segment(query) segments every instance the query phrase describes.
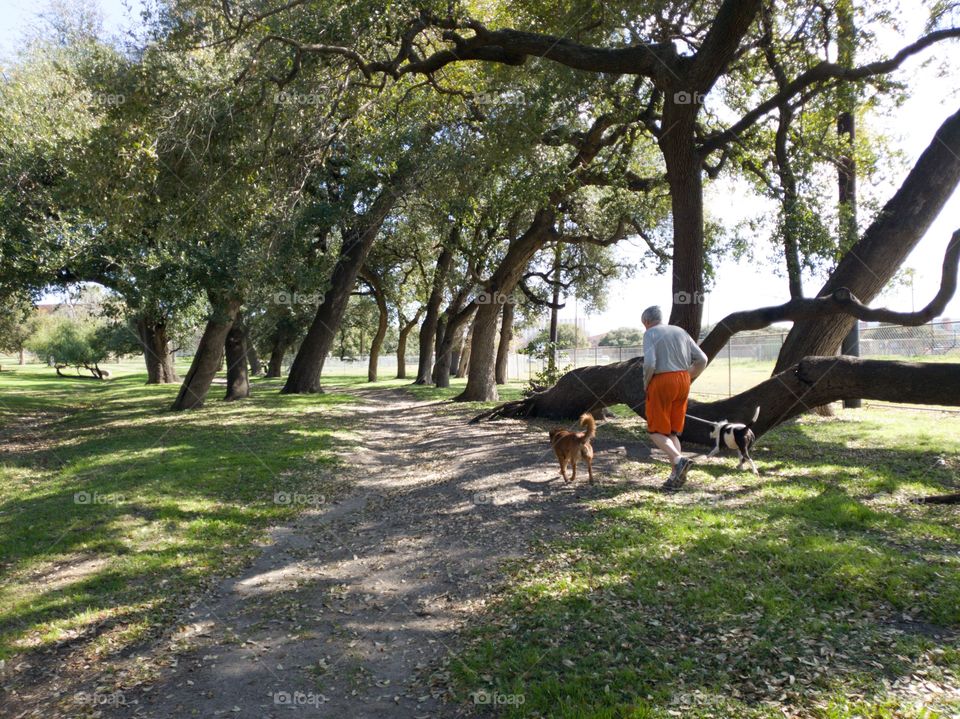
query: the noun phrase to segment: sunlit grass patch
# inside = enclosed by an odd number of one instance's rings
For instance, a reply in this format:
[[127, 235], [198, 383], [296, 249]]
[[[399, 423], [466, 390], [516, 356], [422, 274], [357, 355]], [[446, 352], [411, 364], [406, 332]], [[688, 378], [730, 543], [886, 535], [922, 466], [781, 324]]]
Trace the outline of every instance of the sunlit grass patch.
[[490, 606], [467, 649], [451, 665], [465, 703], [476, 690], [524, 700], [500, 706], [503, 716], [614, 717], [947, 717], [960, 710], [960, 611], [960, 529], [952, 509], [908, 504], [906, 497], [955, 486], [960, 437], [935, 414], [890, 416], [885, 412], [861, 411], [840, 420], [805, 418], [761, 438], [761, 478], [732, 473], [733, 459], [697, 465], [684, 492], [674, 497], [627, 491], [595, 501], [596, 520], [579, 528], [573, 539], [549, 545], [537, 558], [511, 566], [509, 587]]
[[255, 542], [267, 526], [287, 519], [304, 507], [277, 498], [294, 492], [326, 497], [337, 491], [332, 444], [349, 445], [351, 432], [334, 417], [352, 398], [345, 392], [283, 398], [265, 387], [244, 403], [218, 403], [216, 385], [204, 409], [185, 413], [167, 412], [177, 386], [146, 386], [142, 375], [121, 376], [106, 383], [59, 379], [45, 367], [0, 374], [0, 421], [8, 449], [0, 462], [0, 544], [4, 546], [0, 600], [0, 658], [77, 640], [91, 651], [116, 651], [145, 637], [179, 611], [211, 578], [234, 570], [256, 552]]

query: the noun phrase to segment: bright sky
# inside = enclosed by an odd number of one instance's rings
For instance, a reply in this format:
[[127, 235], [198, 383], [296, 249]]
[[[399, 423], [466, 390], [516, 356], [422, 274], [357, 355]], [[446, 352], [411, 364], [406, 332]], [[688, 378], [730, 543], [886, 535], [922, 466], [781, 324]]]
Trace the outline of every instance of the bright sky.
[[[889, 118], [868, 119], [874, 129], [887, 135], [911, 164], [921, 155], [941, 123], [960, 106], [960, 77], [937, 77], [938, 66], [960, 67], [960, 42], [940, 43], [906, 64], [894, 77], [911, 87], [910, 99]], [[705, 322], [715, 322], [732, 311], [785, 302], [789, 297], [785, 278], [775, 275], [777, 268], [768, 259], [769, 247], [757, 247], [753, 261], [720, 263], [715, 284], [705, 301]], [[904, 266], [916, 269], [913, 297], [909, 286], [887, 292], [881, 302], [894, 309], [905, 310], [925, 305], [937, 291], [943, 254], [951, 233], [960, 227], [960, 193], [956, 193]], [[639, 315], [644, 307], [656, 303], [668, 308], [672, 299], [669, 275], [659, 276], [638, 272], [632, 279], [612, 285], [606, 311], [586, 316], [588, 333], [597, 334], [622, 326], [639, 326]], [[0, 58], [9, 58], [19, 42], [37, 22], [37, 14], [44, 6], [36, 0], [3, 0], [3, 24], [0, 28]], [[749, 199], [727, 185], [709, 188], [705, 203], [708, 214], [726, 224], [770, 212], [770, 208]], [[140, 0], [99, 0], [108, 32], [117, 33], [137, 22]], [[900, 13], [905, 38], [913, 39], [922, 34], [924, 18], [918, 13]], [[562, 319], [584, 318], [583, 310], [572, 296], [560, 314]], [[642, 254], [640, 246], [622, 242], [617, 249], [627, 261]], [[806, 278], [805, 293], [812, 295], [821, 288], [822, 279]], [[945, 316], [960, 317], [960, 298], [955, 297], [948, 306]], [[886, 196], [893, 194], [903, 175], [890, 176]], [[891, 55], [904, 41], [891, 37], [888, 44]], [[908, 10], [914, 0], [901, 0], [903, 9]], [[924, 60], [936, 60], [924, 67]]]
[[[47, 0], [2, 0], [0, 15], [3, 21], [0, 27], [0, 59], [8, 60], [24, 37], [29, 35], [33, 29], [39, 26], [38, 15], [48, 7]], [[120, 34], [124, 28], [134, 27], [140, 22], [139, 13], [142, 7], [140, 0], [66, 0], [70, 2], [78, 2], [86, 6], [99, 7], [102, 11], [105, 29], [110, 34]]]

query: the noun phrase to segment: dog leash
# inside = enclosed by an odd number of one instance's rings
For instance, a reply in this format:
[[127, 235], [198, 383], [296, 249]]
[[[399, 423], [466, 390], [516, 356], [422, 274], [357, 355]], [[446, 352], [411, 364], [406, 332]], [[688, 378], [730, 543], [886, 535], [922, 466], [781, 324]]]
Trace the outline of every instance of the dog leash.
[[711, 421], [701, 418], [688, 414], [684, 414], [687, 418], [695, 420], [702, 422], [706, 424], [714, 425], [721, 424], [721, 422]]

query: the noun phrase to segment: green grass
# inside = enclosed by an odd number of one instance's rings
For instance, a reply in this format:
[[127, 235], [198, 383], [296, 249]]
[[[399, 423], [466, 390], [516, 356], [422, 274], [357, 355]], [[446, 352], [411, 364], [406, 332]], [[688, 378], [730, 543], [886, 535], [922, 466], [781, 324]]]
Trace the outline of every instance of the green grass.
[[[275, 502], [275, 493], [298, 493], [315, 502], [337, 493], [330, 438], [335, 431], [341, 447], [352, 439], [330, 413], [356, 399], [345, 392], [374, 388], [401, 388], [417, 399], [444, 400], [461, 392], [466, 380], [452, 379], [450, 389], [410, 386], [410, 380], [389, 379], [370, 385], [364, 375], [324, 376], [323, 385], [342, 392], [310, 396], [279, 396], [282, 380], [255, 380], [252, 399], [236, 403], [219, 402], [224, 387], [215, 384], [203, 410], [183, 413], [167, 412], [178, 386], [146, 386], [141, 363], [131, 360], [106, 366], [114, 375], [109, 382], [58, 378], [53, 370], [40, 365], [6, 366], [0, 374], [0, 439], [6, 446], [0, 464], [0, 660], [32, 652], [42, 652], [66, 640], [89, 640], [84, 649], [90, 659], [118, 652], [168, 624], [213, 578], [235, 571], [256, 551], [256, 541], [266, 527], [289, 518], [303, 506]], [[505, 387], [504, 398], [520, 397], [521, 382]], [[180, 361], [178, 371], [185, 374], [188, 363]]]
[[145, 386], [145, 375], [122, 370], [109, 383], [55, 378], [52, 370], [33, 366], [0, 373], [0, 424], [5, 451], [0, 457], [0, 543], [3, 547], [0, 586], [0, 658], [45, 649], [65, 640], [90, 640], [85, 649], [91, 658], [120, 650], [168, 622], [214, 576], [232, 572], [255, 551], [255, 541], [267, 526], [285, 520], [304, 507], [275, 499], [275, 492], [300, 492], [302, 501], [323, 501], [337, 490], [332, 475], [331, 437], [335, 430], [340, 444], [351, 441], [341, 423], [330, 421], [330, 411], [352, 400], [348, 394], [284, 397], [258, 386], [252, 399], [237, 403], [218, 402], [224, 387], [215, 385], [204, 410], [184, 413], [167, 412], [177, 386]]
[[[960, 535], [955, 507], [909, 505], [906, 498], [956, 488], [960, 435], [953, 415], [868, 409], [829, 419], [808, 417], [763, 436], [755, 453], [763, 478], [732, 472], [733, 458], [697, 466], [685, 491], [671, 498], [649, 491], [662, 466], [627, 461], [590, 499], [593, 519], [507, 568], [505, 585], [493, 594], [451, 669], [464, 702], [471, 691], [493, 692], [506, 716], [609, 717], [781, 717], [786, 715], [836, 719], [952, 716], [960, 712], [956, 699], [960, 666]], [[253, 553], [265, 527], [285, 520], [302, 507], [274, 502], [276, 491], [331, 496], [337, 492], [331, 437], [349, 445], [350, 433], [335, 416], [369, 387], [401, 389], [417, 399], [443, 401], [462, 391], [463, 379], [442, 390], [390, 379], [369, 385], [361, 375], [324, 377], [324, 385], [340, 392], [314, 396], [279, 396], [280, 380], [257, 380], [253, 399], [229, 404], [216, 401], [224, 388], [215, 385], [206, 409], [177, 415], [166, 411], [178, 387], [147, 387], [138, 363], [115, 366], [111, 382], [56, 379], [51, 370], [35, 366], [0, 372], [0, 572], [0, 659], [42, 652], [68, 640], [91, 662], [115, 654], [167, 627], [213, 578], [234, 573]], [[647, 439], [639, 419], [602, 426], [601, 436]], [[520, 397], [522, 382], [500, 388], [501, 400]], [[929, 689], [938, 686], [954, 692], [952, 704]], [[102, 501], [76, 502], [82, 491]]]
[[[764, 436], [757, 454], [763, 478], [731, 473], [733, 460], [699, 465], [684, 492], [671, 498], [613, 480], [594, 503], [596, 520], [579, 527], [568, 539], [541, 548], [535, 558], [511, 566], [507, 585], [487, 610], [467, 649], [451, 664], [464, 702], [477, 690], [499, 698], [504, 716], [597, 717], [762, 717], [811, 716], [825, 719], [956, 716], [960, 671], [960, 537], [955, 508], [911, 505], [904, 498], [956, 487], [960, 441], [953, 418], [875, 411], [847, 413], [844, 420], [805, 419]], [[952, 699], [939, 700], [923, 681], [952, 691]], [[643, 465], [625, 468], [634, 475], [652, 470]], [[903, 685], [920, 685], [918, 696]]]

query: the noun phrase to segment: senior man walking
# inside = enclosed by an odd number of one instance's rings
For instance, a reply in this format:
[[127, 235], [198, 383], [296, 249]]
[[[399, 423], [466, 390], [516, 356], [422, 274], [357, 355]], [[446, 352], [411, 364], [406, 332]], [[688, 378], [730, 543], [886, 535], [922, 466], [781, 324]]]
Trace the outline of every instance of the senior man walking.
[[682, 456], [679, 435], [683, 430], [691, 381], [701, 374], [707, 365], [707, 357], [690, 335], [680, 327], [662, 323], [662, 312], [657, 305], [642, 311], [641, 320], [646, 330], [643, 339], [644, 373], [644, 386], [646, 394], [646, 418], [649, 432], [655, 445], [668, 455], [673, 470], [663, 486], [664, 491], [674, 491], [682, 487], [693, 461]]

